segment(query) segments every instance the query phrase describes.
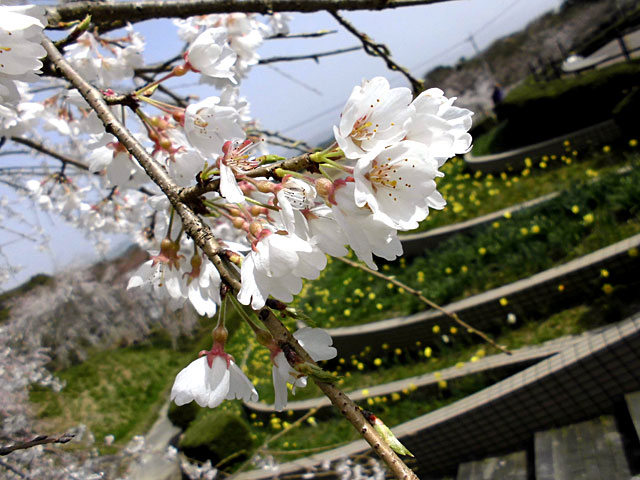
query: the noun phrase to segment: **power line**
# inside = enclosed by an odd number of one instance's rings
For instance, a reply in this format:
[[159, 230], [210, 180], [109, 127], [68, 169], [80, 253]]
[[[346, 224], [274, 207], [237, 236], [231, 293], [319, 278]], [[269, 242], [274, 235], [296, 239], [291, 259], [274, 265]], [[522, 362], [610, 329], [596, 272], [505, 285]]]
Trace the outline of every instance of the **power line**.
[[[473, 39], [473, 36], [478, 34], [494, 23], [519, 3], [523, 0], [513, 0], [510, 4], [470, 34], [470, 36], [452, 45], [423, 61], [416, 66], [410, 68], [410, 70], [414, 71], [422, 68], [434, 60], [460, 47]], [[334, 112], [335, 110], [344, 105], [344, 101], [343, 101], [303, 120], [298, 121], [294, 124], [287, 127], [280, 132], [284, 133], [305, 126], [312, 120], [317, 119]]]

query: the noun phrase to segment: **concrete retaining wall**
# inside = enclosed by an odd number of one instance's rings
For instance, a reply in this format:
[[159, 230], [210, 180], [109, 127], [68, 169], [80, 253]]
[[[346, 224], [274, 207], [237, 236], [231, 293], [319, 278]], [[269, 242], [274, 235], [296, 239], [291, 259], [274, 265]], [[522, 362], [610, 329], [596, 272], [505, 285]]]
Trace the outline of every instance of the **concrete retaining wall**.
[[613, 119], [595, 125], [541, 142], [505, 152], [496, 154], [475, 157], [470, 154], [465, 154], [465, 160], [471, 171], [480, 171], [484, 173], [496, 173], [510, 170], [519, 171], [525, 169], [524, 159], [528, 157], [533, 159], [537, 159], [544, 155], [562, 155], [566, 153], [565, 141], [569, 141], [571, 150], [575, 149], [580, 150], [590, 147], [608, 143], [617, 140], [622, 134], [620, 129]]
[[[571, 305], [600, 293], [600, 269], [607, 269], [609, 273], [608, 282], [612, 284], [639, 283], [640, 256], [631, 257], [628, 252], [631, 248], [640, 248], [640, 234], [632, 237], [557, 267], [542, 272], [527, 278], [447, 305], [444, 309], [458, 314], [463, 321], [483, 331], [505, 323], [508, 313], [529, 315]], [[430, 310], [405, 317], [394, 318], [362, 325], [330, 329], [329, 332], [340, 357], [347, 358], [358, 355], [368, 349], [368, 355], [373, 357], [384, 354], [383, 343], [390, 348], [415, 349], [418, 341], [423, 347], [432, 342], [440, 342], [440, 335], [432, 333], [432, 326], [438, 324], [444, 333], [455, 323], [446, 316], [434, 310]], [[505, 307], [499, 302], [504, 297], [508, 303]]]
[[[612, 413], [615, 402], [622, 400], [625, 394], [640, 389], [640, 313], [625, 321], [584, 338], [556, 355], [477, 393], [448, 406], [393, 428], [395, 434], [417, 457], [409, 463], [423, 480], [455, 474], [456, 466], [462, 462], [520, 448], [531, 440], [535, 432], [583, 421], [605, 413]], [[369, 452], [369, 446], [362, 439], [346, 446], [279, 466], [278, 471], [258, 471], [243, 473], [237, 478], [252, 479], [272, 478], [310, 471], [321, 471], [332, 462], [354, 455]], [[323, 478], [338, 478], [324, 471]]]

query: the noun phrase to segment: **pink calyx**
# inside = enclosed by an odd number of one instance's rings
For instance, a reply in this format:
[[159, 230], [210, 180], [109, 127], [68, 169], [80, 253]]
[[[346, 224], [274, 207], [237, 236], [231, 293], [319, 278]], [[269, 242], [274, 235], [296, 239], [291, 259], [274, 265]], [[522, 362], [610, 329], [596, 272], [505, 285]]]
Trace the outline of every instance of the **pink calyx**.
[[233, 357], [225, 352], [224, 346], [219, 343], [214, 343], [211, 350], [203, 350], [199, 352], [198, 356], [201, 357], [206, 355], [209, 368], [212, 368], [213, 361], [215, 357], [223, 357], [226, 361], [228, 370], [230, 367], [230, 363]]

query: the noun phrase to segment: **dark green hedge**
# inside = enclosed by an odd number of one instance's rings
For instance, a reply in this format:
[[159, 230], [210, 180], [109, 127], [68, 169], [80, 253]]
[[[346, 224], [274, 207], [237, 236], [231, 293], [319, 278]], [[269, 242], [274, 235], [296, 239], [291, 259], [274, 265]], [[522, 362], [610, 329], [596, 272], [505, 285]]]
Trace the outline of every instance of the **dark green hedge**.
[[192, 422], [182, 437], [179, 444], [181, 450], [189, 457], [202, 461], [210, 460], [214, 466], [222, 460], [234, 454], [234, 460], [238, 461], [247, 458], [253, 444], [248, 425], [241, 417], [227, 412], [216, 410], [211, 410], [199, 416], [196, 420]]
[[640, 77], [640, 61], [635, 61], [615, 65], [606, 69], [589, 71], [574, 77], [565, 78], [543, 83], [528, 82], [514, 89], [496, 109], [499, 121], [504, 122], [500, 132], [492, 137], [489, 151], [494, 153], [531, 144], [571, 132], [611, 118], [614, 110], [637, 85]]

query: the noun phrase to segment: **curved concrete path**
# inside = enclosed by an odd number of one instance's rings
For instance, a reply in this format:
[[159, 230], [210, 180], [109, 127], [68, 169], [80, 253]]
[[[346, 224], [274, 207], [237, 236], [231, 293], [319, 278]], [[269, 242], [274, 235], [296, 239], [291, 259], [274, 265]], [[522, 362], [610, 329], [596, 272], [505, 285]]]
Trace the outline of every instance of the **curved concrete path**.
[[145, 445], [142, 453], [129, 467], [127, 474], [127, 480], [180, 480], [182, 476], [177, 455], [174, 459], [167, 458], [166, 454], [167, 448], [170, 444], [170, 440], [182, 430], [175, 426], [169, 420], [167, 415], [170, 402], [166, 402], [160, 411], [158, 418], [149, 431], [145, 436]]
[[605, 144], [619, 138], [622, 134], [614, 120], [611, 119], [600, 123], [544, 141], [501, 153], [474, 157], [470, 153], [465, 155], [465, 160], [471, 171], [480, 171], [484, 173], [496, 173], [509, 170], [518, 171], [525, 169], [524, 158], [538, 158], [544, 155], [562, 155], [566, 153], [565, 141], [569, 140], [571, 149], [581, 149], [600, 144]]
[[466, 233], [475, 228], [489, 224], [496, 220], [501, 219], [506, 212], [515, 213], [547, 202], [559, 196], [561, 192], [552, 192], [534, 199], [510, 206], [494, 212], [465, 221], [429, 230], [429, 231], [410, 234], [404, 234], [397, 236], [402, 244], [404, 257], [410, 257], [422, 254], [425, 250], [435, 247], [440, 243], [458, 234]]

